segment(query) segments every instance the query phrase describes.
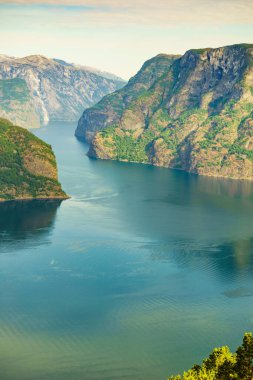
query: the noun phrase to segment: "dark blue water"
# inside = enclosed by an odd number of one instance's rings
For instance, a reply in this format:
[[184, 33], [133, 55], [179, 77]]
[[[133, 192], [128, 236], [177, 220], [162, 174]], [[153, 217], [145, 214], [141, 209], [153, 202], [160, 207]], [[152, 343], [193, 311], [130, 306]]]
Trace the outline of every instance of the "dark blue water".
[[227, 344], [233, 349], [240, 344], [243, 332], [253, 330], [253, 185], [248, 182], [217, 180], [154, 167], [88, 159], [86, 155], [88, 147], [73, 136], [75, 124], [50, 124], [35, 133], [52, 145], [58, 158], [59, 176], [65, 190], [73, 197], [65, 202], [21, 202], [0, 204], [0, 380], [87, 380], [122, 379], [161, 380], [198, 362], [215, 346]]

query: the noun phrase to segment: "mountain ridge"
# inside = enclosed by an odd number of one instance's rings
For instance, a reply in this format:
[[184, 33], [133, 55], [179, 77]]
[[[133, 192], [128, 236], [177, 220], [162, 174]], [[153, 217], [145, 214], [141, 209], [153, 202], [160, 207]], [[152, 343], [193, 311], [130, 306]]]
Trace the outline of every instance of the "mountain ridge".
[[[91, 157], [148, 163], [157, 166], [173, 168], [204, 175], [253, 180], [253, 44], [237, 44], [219, 48], [191, 49], [182, 56], [173, 58], [162, 66], [156, 57], [146, 62], [136, 76], [132, 78], [124, 88], [105, 97], [95, 106], [84, 111], [75, 133], [91, 143], [89, 153]], [[153, 81], [144, 84], [141, 76], [150, 66], [150, 62], [156, 66]], [[131, 80], [145, 91], [130, 91], [130, 102], [124, 102]]]
[[3, 54], [0, 54], [0, 63], [6, 61], [14, 61], [19, 63], [30, 64], [37, 64], [44, 61], [45, 62], [53, 64], [55, 63], [60, 65], [63, 66], [75, 68], [78, 70], [89, 71], [99, 76], [116, 80], [123, 82], [127, 82], [124, 79], [119, 76], [101, 69], [87, 65], [72, 62], [68, 62], [62, 59], [56, 58], [50, 58], [42, 54], [33, 54], [22, 57], [11, 56]]
[[[18, 78], [26, 81], [28, 87], [35, 111], [40, 119], [40, 124], [46, 124], [50, 121], [77, 121], [84, 109], [95, 103], [105, 95], [121, 87], [126, 83], [123, 80], [114, 78], [112, 73], [112, 79], [102, 75], [104, 74], [95, 68], [92, 72], [68, 63], [63, 64], [64, 61], [60, 60], [50, 59], [42, 55], [32, 55], [21, 58], [10, 57], [2, 55], [0, 57], [0, 80], [10, 80]], [[9, 113], [8, 118], [13, 120], [16, 124], [15, 115], [16, 108], [14, 106], [12, 113]], [[6, 116], [2, 111], [0, 104], [0, 116]], [[19, 124], [25, 124], [29, 127], [21, 118]], [[26, 118], [29, 118], [29, 113]]]
[[[102, 129], [104, 120], [103, 117], [106, 113], [105, 109], [113, 104], [115, 105], [115, 114], [110, 114], [108, 119], [106, 122], [110, 123], [114, 122], [114, 117], [117, 116], [117, 111], [126, 105], [130, 104], [132, 100], [136, 99], [141, 93], [149, 88], [154, 84], [156, 77], [163, 73], [166, 68], [179, 55], [159, 54], [158, 55], [146, 61], [136, 75], [130, 78], [126, 86], [121, 89], [109, 94], [105, 97], [93, 107], [84, 112], [78, 123], [78, 125], [75, 134], [78, 137], [83, 137], [83, 133], [84, 131], [86, 141], [91, 141], [92, 138], [97, 130]], [[94, 126], [86, 131], [83, 125], [87, 116], [89, 120], [92, 124], [93, 109], [97, 113], [101, 112], [102, 120], [98, 120], [95, 114]]]

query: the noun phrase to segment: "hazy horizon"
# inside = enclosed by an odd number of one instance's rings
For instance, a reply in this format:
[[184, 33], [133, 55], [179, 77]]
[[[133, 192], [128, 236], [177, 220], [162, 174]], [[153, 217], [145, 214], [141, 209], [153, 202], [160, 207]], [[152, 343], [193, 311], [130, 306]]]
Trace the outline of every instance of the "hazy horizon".
[[146, 60], [160, 53], [173, 54], [181, 54], [192, 48], [216, 47], [240, 43], [251, 43], [248, 36], [253, 36], [253, 2], [248, 0], [224, 0], [218, 1], [196, 0], [157, 0], [155, 4], [142, 0], [129, 0], [127, 5], [121, 0], [47, 0], [43, 2], [36, 0], [26, 0], [6, 1], [0, 0], [1, 24], [0, 28], [1, 38], [1, 45], [0, 54], [21, 57], [37, 54], [95, 68], [113, 73], [125, 79], [133, 76]]

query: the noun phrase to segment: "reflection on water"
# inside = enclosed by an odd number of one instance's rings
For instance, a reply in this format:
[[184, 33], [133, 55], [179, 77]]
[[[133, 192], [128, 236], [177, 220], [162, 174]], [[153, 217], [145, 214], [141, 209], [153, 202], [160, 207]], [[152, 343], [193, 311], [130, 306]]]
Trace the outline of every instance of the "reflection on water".
[[253, 187], [251, 181], [241, 181], [226, 179], [219, 179], [211, 177], [206, 177], [200, 176], [202, 177], [195, 177], [198, 181], [201, 190], [206, 192], [212, 194], [220, 195], [224, 197], [225, 196], [240, 198], [244, 200], [250, 199], [251, 200], [253, 199], [253, 195], [252, 191]]
[[241, 343], [242, 332], [252, 330], [253, 320], [253, 228], [252, 224], [253, 202], [253, 184], [249, 182], [232, 181], [200, 177], [181, 172], [141, 165], [91, 160], [86, 157], [87, 146], [73, 137], [75, 124], [63, 125], [55, 123], [35, 133], [53, 145], [58, 160], [60, 180], [72, 198], [59, 204], [49, 202], [1, 204], [0, 210], [0, 378], [14, 380], [70, 380], [103, 380], [108, 379], [159, 380], [166, 379], [169, 374], [184, 370], [207, 355], [214, 346], [227, 344], [234, 348]]
[[229, 281], [231, 283], [240, 279], [251, 278], [253, 271], [253, 239], [225, 242], [221, 245], [214, 242], [204, 243], [176, 241], [166, 244], [147, 244], [143, 246], [150, 251], [152, 260], [159, 260], [165, 262], [176, 262], [179, 267], [182, 266], [188, 270], [201, 269], [203, 266], [211, 268], [212, 272], [220, 278], [225, 284]]
[[[16, 250], [33, 245], [45, 244], [48, 235], [54, 224], [56, 213], [61, 201], [43, 201], [37, 200], [35, 201], [23, 201], [0, 203], [0, 236], [1, 252], [2, 252], [14, 249]], [[12, 245], [14, 241], [16, 245]]]
[[[162, 247], [163, 256], [170, 255], [173, 250], [179, 253], [176, 257], [182, 257], [181, 252], [201, 252], [205, 254], [211, 251], [223, 252], [224, 250], [231, 251], [233, 246], [241, 265], [246, 259], [247, 251], [251, 257], [253, 230], [252, 224], [253, 204], [253, 186], [251, 182], [235, 181], [228, 181], [195, 176], [184, 173], [145, 166], [99, 161], [91, 161], [91, 165], [101, 177], [119, 190], [119, 196], [107, 199], [107, 204], [116, 219], [115, 230], [119, 227], [134, 234], [137, 238], [151, 241], [151, 247], [155, 246], [156, 256], [162, 255], [157, 246]], [[109, 223], [115, 223], [112, 217]], [[105, 205], [104, 198], [102, 202]]]

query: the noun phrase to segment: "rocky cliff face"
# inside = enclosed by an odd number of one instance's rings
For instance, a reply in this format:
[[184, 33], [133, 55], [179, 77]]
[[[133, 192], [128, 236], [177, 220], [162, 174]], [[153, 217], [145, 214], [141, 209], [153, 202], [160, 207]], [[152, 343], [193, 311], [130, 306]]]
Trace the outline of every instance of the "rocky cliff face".
[[[79, 122], [77, 133], [91, 142], [89, 155], [99, 158], [141, 162], [161, 166], [179, 169], [205, 175], [245, 179], [253, 180], [253, 45], [242, 44], [213, 49], [188, 50], [182, 57], [167, 57], [167, 62], [160, 67], [159, 56], [153, 59], [161, 70], [155, 72], [150, 83], [145, 80], [143, 90], [139, 93], [133, 89], [127, 102], [125, 101], [131, 81], [121, 90], [104, 98], [94, 107], [85, 111]], [[139, 76], [143, 69], [137, 75]]]
[[157, 79], [169, 70], [171, 63], [178, 57], [176, 56], [162, 54], [144, 63], [141, 69], [134, 77], [130, 79], [126, 86], [119, 90], [106, 96], [97, 104], [93, 107], [86, 110], [83, 114], [78, 123], [75, 135], [79, 137], [85, 137], [86, 140], [90, 142], [96, 132], [102, 130], [103, 128], [118, 122], [122, 117], [125, 109], [129, 107], [131, 103], [153, 86]]
[[[121, 87], [125, 84], [123, 80], [111, 74], [101, 72], [97, 70], [67, 63], [63, 61], [55, 59], [49, 59], [43, 56], [34, 55], [23, 58], [15, 58], [4, 56], [0, 56], [0, 79], [3, 81], [17, 78], [25, 80], [32, 100], [32, 105], [42, 124], [46, 124], [50, 121], [73, 121], [78, 120], [84, 108], [89, 107], [98, 101], [105, 95]], [[14, 119], [16, 112], [16, 105], [12, 104], [12, 112], [9, 111], [10, 118]], [[31, 118], [32, 127], [37, 126], [32, 121], [31, 112], [27, 108], [27, 119]], [[4, 109], [0, 104], [0, 111]]]
[[23, 128], [15, 126], [10, 122], [4, 119], [0, 119], [0, 201], [16, 199], [30, 199], [37, 198], [44, 199], [53, 198], [62, 199], [67, 198], [58, 181], [57, 168], [54, 154], [50, 146]]

